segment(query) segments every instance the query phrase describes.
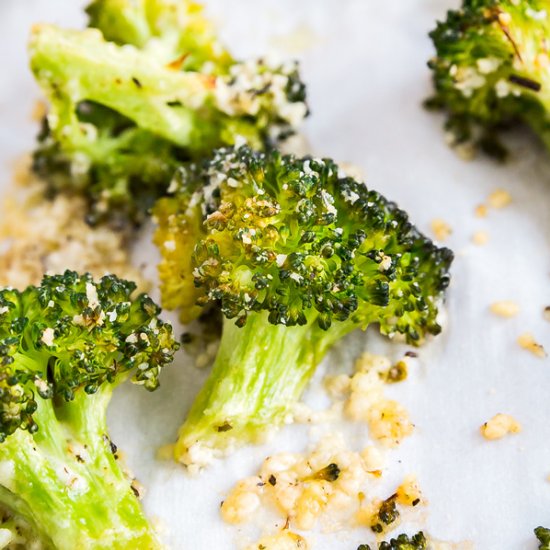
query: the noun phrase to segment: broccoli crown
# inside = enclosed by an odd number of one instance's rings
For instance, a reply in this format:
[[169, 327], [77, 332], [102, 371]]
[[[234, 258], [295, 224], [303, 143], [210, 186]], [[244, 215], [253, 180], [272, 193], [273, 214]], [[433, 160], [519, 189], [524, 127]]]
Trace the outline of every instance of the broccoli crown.
[[[436, 334], [441, 330], [436, 318], [439, 297], [450, 281], [448, 271], [453, 255], [448, 249], [438, 248], [410, 223], [406, 214], [393, 203], [344, 174], [330, 159], [298, 158], [276, 152], [256, 152], [245, 146], [218, 150], [212, 160], [199, 164], [190, 164], [180, 169], [171, 187], [175, 195], [159, 202], [155, 210], [159, 225], [156, 238], [164, 257], [160, 270], [165, 305], [172, 307], [179, 305], [219, 303], [224, 315], [243, 325], [251, 312], [267, 311], [269, 323], [289, 326], [306, 324], [315, 319], [321, 328], [328, 329], [333, 321], [349, 321], [359, 327], [378, 321], [384, 334], [402, 333], [411, 342], [419, 342], [427, 333]], [[187, 316], [196, 315], [196, 308]], [[192, 251], [192, 262], [187, 261]]]
[[537, 538], [540, 543], [539, 546], [539, 550], [550, 550], [550, 529], [542, 527], [537, 527], [535, 530], [535, 534]]
[[[397, 538], [393, 538], [388, 542], [384, 541], [378, 544], [378, 550], [425, 550], [427, 547], [427, 540], [423, 532], [419, 532], [411, 537], [405, 534], [401, 534]], [[363, 544], [359, 546], [357, 550], [371, 550], [371, 545]]]
[[428, 106], [445, 109], [449, 114], [446, 127], [454, 143], [470, 142], [478, 145], [491, 154], [502, 157], [506, 152], [495, 137], [496, 130], [514, 121], [522, 120], [534, 125], [536, 130], [544, 132], [547, 124], [547, 102], [546, 89], [550, 84], [546, 76], [549, 60], [546, 50], [546, 38], [550, 31], [550, 22], [546, 13], [549, 4], [544, 0], [464, 0], [462, 9], [448, 11], [446, 20], [438, 23], [436, 28], [430, 34], [436, 49], [436, 56], [429, 61], [436, 93], [428, 102]]
[[65, 31], [53, 26], [39, 25], [34, 27], [30, 42], [31, 69], [50, 101], [50, 108], [34, 158], [35, 169], [49, 184], [52, 192], [75, 190], [87, 194], [92, 207], [90, 221], [112, 216], [114, 212], [139, 223], [156, 197], [164, 194], [175, 168], [181, 161], [202, 157], [215, 148], [242, 140], [260, 148], [274, 145], [292, 133], [306, 115], [305, 90], [294, 61], [273, 66], [263, 59], [236, 61], [220, 46], [200, 7], [193, 3], [164, 0], [97, 0], [88, 7], [91, 28], [83, 31]]
[[0, 290], [0, 442], [19, 429], [35, 433], [40, 427], [33, 418], [38, 406], [37, 399], [72, 401], [78, 389], [93, 395], [103, 384], [116, 384], [133, 371], [133, 381], [153, 391], [158, 385], [158, 375], [163, 366], [171, 361], [177, 345], [174, 341], [171, 326], [162, 322], [158, 317], [160, 309], [147, 295], [141, 295], [132, 301], [131, 295], [135, 288], [134, 283], [123, 281], [112, 275], [105, 276], [96, 284], [88, 274], [80, 276], [68, 270], [63, 275], [45, 276], [40, 286], [32, 286], [21, 292], [13, 289]]

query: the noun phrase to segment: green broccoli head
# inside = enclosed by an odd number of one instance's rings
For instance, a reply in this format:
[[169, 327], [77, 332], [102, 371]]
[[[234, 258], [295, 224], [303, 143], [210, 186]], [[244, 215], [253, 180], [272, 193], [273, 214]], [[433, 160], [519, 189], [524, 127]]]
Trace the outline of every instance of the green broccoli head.
[[539, 550], [550, 550], [550, 529], [542, 527], [537, 527], [535, 530], [535, 534], [539, 542]]
[[[332, 160], [282, 156], [279, 152], [260, 153], [245, 147], [218, 150], [211, 161], [182, 167], [172, 184], [174, 196], [160, 201], [154, 210], [159, 226], [154, 240], [164, 256], [159, 268], [164, 306], [182, 308], [182, 321], [189, 322], [205, 307], [218, 308], [226, 318], [220, 350], [213, 372], [181, 432], [177, 451], [185, 462], [189, 447], [204, 437], [217, 450], [220, 440], [249, 439], [280, 421], [296, 401], [318, 362], [331, 345], [349, 331], [376, 323], [387, 336], [399, 336], [416, 345], [441, 330], [437, 320], [439, 301], [449, 282], [448, 270], [453, 256], [449, 249], [440, 249], [415, 229], [404, 212], [374, 191], [346, 176]], [[232, 425], [232, 430], [216, 432], [218, 426]], [[235, 391], [242, 382], [242, 393]]]
[[548, 116], [550, 80], [547, 75], [550, 62], [546, 49], [546, 38], [550, 31], [550, 21], [547, 15], [547, 3], [543, 0], [464, 0], [462, 9], [448, 12], [446, 21], [440, 22], [430, 34], [436, 49], [436, 56], [429, 61], [436, 93], [427, 105], [445, 110], [448, 114], [446, 126], [452, 144], [468, 143], [479, 146], [490, 154], [502, 158], [506, 151], [496, 137], [498, 130], [518, 121], [531, 125], [548, 145]]
[[[388, 542], [384, 541], [378, 544], [378, 550], [425, 550], [427, 547], [427, 540], [423, 532], [419, 532], [411, 537], [405, 534], [401, 534], [397, 538], [393, 538]], [[371, 546], [367, 544], [361, 544], [357, 550], [371, 550]]]
[[[447, 249], [439, 249], [415, 229], [404, 212], [376, 192], [346, 176], [331, 159], [297, 158], [275, 152], [265, 154], [242, 147], [217, 151], [212, 161], [181, 168], [172, 185], [177, 198], [161, 201], [155, 211], [161, 222], [156, 241], [163, 249], [173, 253], [161, 267], [163, 291], [172, 297], [171, 283], [192, 280], [195, 287], [198, 304], [218, 303], [223, 315], [243, 326], [251, 312], [267, 311], [270, 323], [288, 326], [303, 325], [313, 320], [323, 329], [328, 329], [334, 321], [346, 321], [359, 327], [368, 325], [376, 318], [384, 335], [403, 334], [411, 343], [420, 340], [428, 333], [437, 334], [440, 330], [436, 317], [439, 297], [450, 281], [447, 272], [451, 254]], [[186, 265], [184, 259], [189, 250], [189, 228], [194, 228], [193, 263]], [[172, 226], [170, 218], [175, 202], [182, 217]], [[180, 240], [185, 249], [177, 250]], [[167, 269], [168, 262], [176, 274]]]
[[5, 473], [0, 480], [0, 503], [28, 521], [44, 539], [58, 548], [157, 548], [156, 539], [112, 451], [106, 428], [105, 413], [113, 388], [128, 377], [149, 390], [157, 388], [160, 370], [170, 362], [177, 347], [170, 326], [158, 318], [160, 309], [148, 296], [131, 297], [136, 285], [108, 275], [95, 283], [90, 276], [67, 271], [62, 275], [45, 277], [39, 287], [32, 286], [21, 292], [11, 289], [0, 290], [0, 462]]
[[68, 31], [47, 25], [34, 26], [29, 48], [33, 73], [50, 102], [50, 108], [34, 159], [35, 170], [48, 181], [53, 192], [61, 190], [84, 193], [91, 202], [91, 221], [114, 216], [139, 222], [155, 198], [164, 194], [176, 166], [183, 160], [202, 157], [216, 147], [243, 141], [260, 148], [275, 144], [292, 133], [307, 113], [304, 88], [295, 63], [271, 64], [262, 59], [237, 62], [218, 44], [199, 7], [192, 3], [151, 0], [132, 2], [125, 0], [95, 1], [89, 8], [93, 28], [82, 31]]

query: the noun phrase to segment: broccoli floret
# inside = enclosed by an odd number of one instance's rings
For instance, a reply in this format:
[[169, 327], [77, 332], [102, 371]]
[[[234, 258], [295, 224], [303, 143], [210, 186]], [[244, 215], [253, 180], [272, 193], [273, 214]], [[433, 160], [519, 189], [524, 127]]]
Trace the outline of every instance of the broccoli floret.
[[548, 73], [549, 59], [545, 42], [550, 33], [550, 20], [547, 15], [548, 2], [541, 0], [464, 0], [462, 9], [448, 12], [446, 20], [438, 23], [431, 35], [437, 54], [429, 63], [436, 92], [427, 105], [445, 110], [448, 114], [446, 126], [450, 140], [454, 144], [469, 143], [479, 146], [488, 153], [502, 159], [507, 153], [497, 137], [498, 130], [517, 122], [527, 123], [539, 134], [546, 146], [550, 146], [549, 120], [550, 98], [546, 93], [550, 88]]
[[540, 543], [539, 546], [539, 550], [550, 550], [550, 529], [542, 527], [537, 527], [535, 530], [535, 534], [537, 538]]
[[231, 67], [235, 62], [231, 55], [219, 41], [211, 22], [204, 14], [202, 5], [190, 0], [94, 0], [86, 9], [89, 19], [89, 26], [100, 30], [106, 40], [122, 45], [129, 44], [153, 54], [165, 63], [177, 63], [179, 69], [186, 71], [204, 71], [210, 74], [228, 74]]
[[21, 292], [5, 288], [0, 295], [0, 504], [26, 520], [45, 542], [59, 550], [107, 548], [120, 549], [161, 548], [145, 517], [130, 483], [117, 461], [116, 448], [109, 440], [106, 423], [106, 410], [114, 387], [132, 375], [132, 381], [150, 390], [157, 388], [159, 372], [172, 358], [176, 348], [171, 327], [158, 318], [160, 309], [147, 295], [131, 298], [136, 285], [108, 275], [95, 283], [90, 276], [68, 271], [62, 275], [46, 276], [39, 287], [32, 286]]
[[34, 170], [48, 182], [52, 192], [71, 191], [86, 194], [91, 204], [90, 223], [107, 218], [140, 222], [155, 198], [164, 194], [176, 167], [184, 160], [199, 158], [217, 147], [243, 141], [260, 148], [274, 144], [291, 134], [306, 114], [305, 91], [294, 62], [271, 67], [264, 59], [238, 62], [219, 45], [196, 3], [161, 0], [105, 0], [95, 2], [88, 8], [93, 28], [82, 31], [63, 30], [51, 25], [38, 25], [33, 28], [29, 47], [32, 71], [49, 100], [50, 108], [34, 157]]
[[171, 308], [181, 307], [183, 322], [190, 322], [205, 306], [220, 310], [225, 316], [220, 348], [210, 377], [197, 398], [180, 432], [175, 455], [182, 462], [192, 461], [195, 443], [217, 451], [263, 436], [268, 428], [279, 425], [298, 399], [320, 360], [334, 343], [353, 330], [378, 322], [383, 335], [400, 335], [412, 344], [420, 344], [426, 335], [440, 333], [437, 315], [440, 298], [449, 281], [448, 269], [453, 255], [448, 249], [438, 248], [411, 225], [406, 213], [374, 191], [348, 177], [329, 159], [297, 158], [275, 152], [261, 153], [244, 146], [218, 150], [211, 161], [182, 167], [172, 185], [176, 195], [160, 200], [154, 211], [159, 226], [154, 239], [164, 257], [159, 268], [164, 306]]
[[[388, 542], [385, 541], [378, 544], [378, 550], [425, 550], [427, 547], [427, 540], [422, 531], [410, 537], [405, 534], [400, 534], [397, 538], [393, 538]], [[372, 550], [370, 545], [366, 544], [363, 544], [359, 546], [357, 550]]]

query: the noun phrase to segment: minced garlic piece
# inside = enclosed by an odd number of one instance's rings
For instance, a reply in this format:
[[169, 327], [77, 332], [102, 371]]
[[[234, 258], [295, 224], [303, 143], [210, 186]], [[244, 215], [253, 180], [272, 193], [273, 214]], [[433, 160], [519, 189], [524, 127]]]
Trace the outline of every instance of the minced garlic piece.
[[490, 305], [490, 311], [496, 315], [501, 317], [510, 318], [516, 316], [519, 312], [519, 305], [512, 301], [504, 300], [502, 301], [495, 302]]
[[506, 207], [512, 202], [512, 198], [510, 194], [505, 190], [501, 189], [497, 189], [491, 193], [488, 198], [488, 205], [492, 208], [497, 209], [501, 209]]
[[435, 237], [439, 241], [444, 241], [452, 234], [452, 229], [448, 223], [443, 220], [438, 218], [439, 219], [434, 219], [431, 223], [431, 229]]
[[550, 321], [550, 306], [546, 306], [543, 311], [543, 316], [546, 321]]
[[284, 530], [275, 535], [267, 536], [262, 537], [258, 542], [248, 546], [245, 550], [308, 550], [309, 546], [305, 538], [288, 530]]
[[521, 430], [521, 424], [510, 415], [499, 413], [481, 426], [480, 430], [483, 437], [488, 440], [493, 440], [500, 439], [509, 434], [514, 433], [519, 433]]
[[487, 232], [483, 231], [476, 231], [472, 236], [472, 242], [478, 246], [482, 246], [486, 244], [489, 240], [489, 236]]
[[523, 333], [518, 337], [517, 341], [520, 346], [525, 349], [529, 351], [534, 355], [540, 358], [544, 358], [548, 356], [544, 348], [541, 344], [537, 343], [534, 337], [531, 333]]

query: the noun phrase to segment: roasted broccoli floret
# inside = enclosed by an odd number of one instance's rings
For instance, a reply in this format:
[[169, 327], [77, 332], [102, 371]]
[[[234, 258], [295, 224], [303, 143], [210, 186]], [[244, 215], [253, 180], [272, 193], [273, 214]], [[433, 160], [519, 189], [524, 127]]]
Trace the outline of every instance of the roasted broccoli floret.
[[550, 529], [542, 527], [537, 527], [535, 530], [535, 534], [537, 538], [540, 543], [539, 546], [539, 550], [550, 550]]
[[[405, 534], [400, 534], [397, 538], [393, 538], [388, 542], [385, 541], [378, 544], [378, 550], [425, 550], [427, 547], [427, 540], [422, 531], [410, 537]], [[357, 550], [373, 550], [369, 544], [361, 544]]]
[[437, 24], [436, 29], [430, 33], [436, 49], [436, 56], [429, 61], [436, 93], [427, 105], [442, 109], [448, 113], [446, 128], [452, 144], [469, 143], [480, 147], [493, 156], [503, 158], [506, 152], [497, 136], [499, 130], [517, 122], [525, 123], [534, 129], [546, 145], [550, 148], [550, 87], [548, 45], [550, 34], [549, 6], [547, 0], [464, 0], [462, 9], [448, 12], [446, 20]]
[[160, 548], [154, 532], [144, 516], [131, 484], [117, 461], [116, 448], [109, 439], [106, 422], [106, 410], [114, 388], [133, 374], [132, 381], [150, 390], [157, 388], [159, 372], [172, 358], [176, 348], [171, 327], [159, 320], [159, 307], [146, 295], [131, 298], [136, 285], [108, 275], [95, 283], [90, 276], [68, 271], [62, 275], [46, 276], [39, 287], [30, 286], [24, 292], [6, 288], [0, 292], [0, 504], [26, 520], [47, 546], [59, 549], [151, 549]]
[[290, 134], [306, 114], [305, 89], [299, 78], [295, 62], [272, 66], [262, 59], [239, 62], [220, 46], [197, 4], [164, 0], [104, 0], [95, 2], [88, 8], [93, 28], [82, 31], [65, 30], [49, 25], [38, 25], [33, 28], [29, 47], [32, 71], [49, 100], [50, 106], [34, 157], [34, 170], [48, 182], [52, 193], [62, 190], [84, 193], [91, 203], [90, 222], [105, 218], [139, 221], [157, 197], [164, 194], [176, 168], [182, 160], [199, 158], [217, 147], [243, 141], [260, 148], [276, 143]]
[[412, 344], [420, 344], [426, 335], [440, 332], [437, 315], [440, 296], [449, 283], [448, 269], [453, 255], [448, 249], [440, 249], [418, 232], [396, 205], [347, 176], [330, 159], [296, 158], [275, 152], [261, 153], [244, 146], [218, 150], [211, 161], [182, 167], [173, 183], [174, 196], [160, 200], [154, 211], [159, 226], [154, 240], [164, 256], [159, 269], [164, 306], [171, 308], [181, 307], [183, 322], [194, 319], [205, 306], [219, 310], [225, 316], [220, 348], [211, 374], [195, 402], [181, 430], [175, 453], [179, 462], [192, 463], [204, 448], [217, 452], [262, 437], [269, 428], [279, 425], [290, 412], [321, 359], [332, 345], [349, 332], [378, 322], [381, 332], [389, 336], [400, 335]]

